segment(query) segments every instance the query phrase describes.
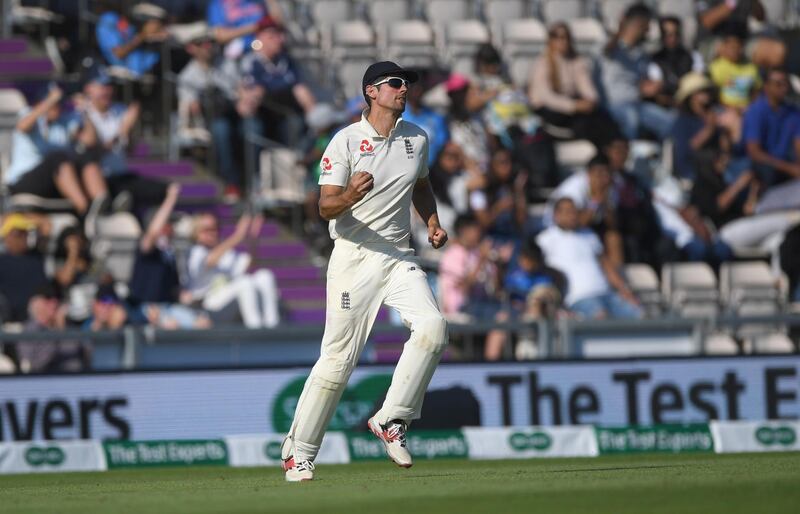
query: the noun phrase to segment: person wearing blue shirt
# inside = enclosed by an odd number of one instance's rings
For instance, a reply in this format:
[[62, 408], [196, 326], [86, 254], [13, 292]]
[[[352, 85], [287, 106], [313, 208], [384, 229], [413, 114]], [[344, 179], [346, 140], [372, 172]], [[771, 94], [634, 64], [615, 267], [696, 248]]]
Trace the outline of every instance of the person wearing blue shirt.
[[774, 186], [787, 180], [800, 178], [800, 110], [785, 101], [789, 91], [789, 81], [787, 72], [780, 69], [773, 69], [768, 72], [764, 82], [763, 93], [745, 112], [743, 120], [743, 132], [742, 139], [760, 181], [766, 187]]
[[30, 194], [44, 198], [66, 198], [78, 214], [85, 215], [92, 204], [99, 209], [107, 193], [107, 186], [98, 163], [86, 156], [79, 156], [73, 149], [82, 125], [81, 117], [76, 112], [65, 112], [61, 104], [63, 93], [59, 87], [52, 85], [42, 100], [31, 108], [21, 110], [12, 138], [12, 157], [10, 165], [3, 178], [11, 194]]
[[225, 55], [230, 58], [237, 58], [242, 55], [249, 52], [258, 32], [264, 28], [264, 23], [269, 23], [269, 19], [282, 23], [282, 15], [280, 7], [276, 0], [211, 0], [207, 7], [206, 20], [217, 43], [225, 46]]
[[421, 127], [428, 134], [429, 148], [428, 165], [431, 166], [435, 163], [438, 155], [450, 137], [446, 118], [442, 115], [422, 105], [421, 100], [425, 92], [424, 86], [419, 82], [410, 85], [407, 96], [407, 107], [403, 115], [404, 120], [415, 124]]
[[[166, 16], [166, 11], [156, 6], [144, 4], [133, 8], [131, 15], [134, 22], [116, 12], [109, 11], [101, 15], [98, 21], [96, 29], [96, 37], [101, 52], [108, 64], [125, 68], [136, 77], [143, 75], [152, 69], [160, 61], [160, 53], [154, 45], [165, 41], [168, 35], [162, 21]], [[136, 24], [141, 24], [141, 29], [137, 30]]]

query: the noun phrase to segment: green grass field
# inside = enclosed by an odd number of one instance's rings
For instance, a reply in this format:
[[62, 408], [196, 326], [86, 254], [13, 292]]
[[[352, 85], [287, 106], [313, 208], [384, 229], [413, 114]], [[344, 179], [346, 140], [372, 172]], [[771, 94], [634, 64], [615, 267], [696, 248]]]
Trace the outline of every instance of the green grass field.
[[400, 512], [412, 514], [431, 513], [532, 513], [555, 514], [582, 513], [646, 513], [763, 514], [800, 512], [800, 453], [751, 455], [668, 455], [616, 456], [598, 458], [504, 461], [421, 461], [409, 470], [398, 469], [387, 461], [334, 466], [319, 465], [314, 483], [286, 484], [279, 469], [173, 468], [49, 475], [0, 476], [0, 512], [41, 514], [96, 513], [329, 513]]

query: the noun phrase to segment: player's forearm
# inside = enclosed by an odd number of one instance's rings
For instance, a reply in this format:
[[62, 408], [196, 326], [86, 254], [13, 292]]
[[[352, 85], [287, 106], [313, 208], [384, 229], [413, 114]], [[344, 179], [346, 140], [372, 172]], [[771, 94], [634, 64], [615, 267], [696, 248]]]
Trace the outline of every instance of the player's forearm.
[[439, 221], [435, 198], [430, 183], [426, 181], [414, 188], [412, 196], [412, 201], [415, 208], [420, 216], [427, 226], [440, 226]]
[[318, 204], [319, 208], [319, 214], [324, 220], [329, 221], [337, 218], [352, 207], [356, 203], [350, 194], [349, 195], [346, 190], [341, 193], [336, 195], [325, 195], [321, 196]]

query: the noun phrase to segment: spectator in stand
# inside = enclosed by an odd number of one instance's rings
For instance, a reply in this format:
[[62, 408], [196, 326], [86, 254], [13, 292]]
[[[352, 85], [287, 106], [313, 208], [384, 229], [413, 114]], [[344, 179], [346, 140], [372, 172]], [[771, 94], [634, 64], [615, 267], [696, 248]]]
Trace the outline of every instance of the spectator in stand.
[[478, 91], [464, 75], [452, 74], [444, 84], [450, 101], [449, 120], [449, 129], [451, 140], [462, 148], [466, 156], [477, 163], [481, 170], [488, 169], [490, 154], [490, 146], [487, 132], [479, 113], [485, 104], [481, 95]]
[[758, 179], [766, 189], [789, 180], [800, 178], [800, 110], [785, 101], [790, 88], [788, 75], [783, 69], [771, 69], [766, 73], [763, 92], [750, 106], [744, 114], [742, 139], [752, 163]]
[[253, 83], [262, 90], [263, 103], [260, 116], [262, 120], [270, 120], [269, 127], [260, 127], [260, 134], [266, 134], [284, 144], [291, 146], [297, 145], [303, 134], [303, 125], [302, 116], [308, 114], [314, 107], [316, 100], [311, 90], [301, 77], [299, 67], [285, 49], [285, 28], [275, 20], [267, 24], [268, 19], [261, 22], [261, 27], [253, 44], [254, 51], [242, 59], [241, 69], [244, 76], [252, 79]]
[[73, 113], [64, 113], [61, 103], [63, 92], [58, 86], [51, 86], [46, 97], [32, 108], [21, 111], [13, 136], [11, 164], [4, 177], [12, 195], [24, 193], [47, 198], [66, 198], [80, 216], [86, 217], [88, 226], [92, 224], [102, 209], [107, 195], [107, 186], [98, 164], [77, 155], [73, 149], [74, 142], [81, 125], [81, 117]]
[[[715, 55], [720, 36], [734, 32], [739, 34], [742, 40], [747, 40], [749, 36], [749, 17], [764, 23], [766, 16], [766, 12], [761, 0], [700, 0], [696, 2], [699, 22], [698, 44], [701, 52], [707, 60], [711, 60]], [[767, 33], [759, 35], [754, 41], [751, 52], [751, 60], [760, 68], [780, 67], [784, 64], [787, 49], [782, 41]]]
[[718, 57], [709, 64], [709, 72], [712, 80], [719, 89], [720, 93], [720, 102], [726, 107], [741, 112], [748, 106], [761, 87], [761, 83], [758, 68], [744, 58], [744, 43], [739, 34], [734, 32], [724, 35], [719, 46]]
[[[554, 269], [546, 267], [541, 249], [533, 242], [529, 242], [518, 252], [515, 263], [510, 266], [511, 270], [506, 275], [504, 282], [504, 290], [508, 296], [509, 306], [512, 314], [526, 322], [536, 321], [542, 319], [554, 319], [562, 300], [563, 276]], [[522, 330], [515, 351], [515, 357], [519, 360], [531, 359], [536, 357], [539, 353], [534, 340], [534, 334]]]
[[706, 154], [699, 161], [699, 168], [691, 192], [690, 203], [698, 209], [700, 214], [712, 222], [717, 229], [734, 220], [754, 213], [758, 197], [759, 190], [755, 174], [748, 170], [740, 174], [737, 179], [730, 183], [725, 180], [725, 174], [731, 155], [723, 149], [717, 149]]
[[283, 22], [282, 12], [277, 0], [210, 0], [207, 7], [207, 23], [213, 31], [213, 35], [218, 44], [225, 46], [224, 55], [230, 59], [236, 59], [250, 51], [256, 34], [266, 24]]
[[658, 104], [668, 108], [676, 105], [675, 97], [682, 77], [691, 72], [701, 73], [706, 69], [702, 56], [697, 52], [686, 48], [683, 43], [682, 23], [679, 17], [672, 16], [664, 16], [659, 21], [661, 40], [661, 48], [651, 56], [651, 62], [648, 68], [648, 77], [651, 81], [661, 84], [661, 88], [654, 98]]
[[486, 183], [486, 176], [474, 161], [467, 156], [461, 146], [450, 140], [444, 146], [431, 170], [431, 184], [439, 207], [452, 212], [449, 217], [454, 221], [457, 215], [466, 214], [469, 210], [469, 197], [471, 192], [483, 188]]
[[142, 177], [130, 171], [127, 166], [127, 152], [131, 142], [132, 134], [140, 116], [140, 106], [135, 102], [127, 106], [114, 100], [114, 89], [110, 79], [103, 69], [94, 71], [84, 88], [84, 97], [78, 97], [78, 108], [85, 116], [85, 122], [79, 137], [80, 141], [99, 161], [109, 189], [112, 195], [116, 196], [123, 192], [132, 200], [134, 208], [160, 204], [166, 193], [167, 184]]
[[[52, 373], [77, 372], [90, 368], [90, 351], [88, 347], [78, 341], [55, 341], [51, 340], [33, 341], [28, 340], [24, 342], [17, 343], [17, 356], [20, 362], [20, 370], [26, 373]], [[28, 321], [25, 325], [25, 332], [59, 331], [64, 330], [66, 325], [65, 309], [61, 302], [62, 299], [58, 289], [48, 282], [44, 282], [38, 286], [28, 304]]]
[[117, 294], [113, 285], [109, 283], [103, 283], [97, 289], [92, 306], [92, 316], [84, 322], [83, 330], [100, 331], [119, 330], [124, 326], [132, 323], [134, 321], [129, 318], [129, 313], [127, 307]]
[[442, 115], [422, 104], [422, 98], [427, 91], [422, 79], [408, 86], [406, 108], [403, 114], [403, 119], [408, 122], [413, 123], [424, 129], [428, 137], [429, 145], [429, 165], [433, 165], [443, 147], [450, 137], [446, 118]]
[[168, 189], [164, 200], [148, 224], [145, 232], [140, 240], [129, 285], [129, 296], [134, 303], [179, 303], [181, 287], [174, 248], [172, 246], [173, 227], [170, 218], [177, 201], [180, 191], [179, 185], [171, 184]]
[[586, 59], [578, 55], [574, 48], [572, 35], [567, 24], [562, 21], [549, 27], [547, 50], [535, 60], [531, 68], [528, 93], [530, 103], [545, 122], [558, 128], [567, 130], [564, 139], [587, 139], [601, 149], [606, 143], [609, 136], [618, 128], [599, 104], [599, 96], [591, 77], [590, 65]]
[[96, 28], [96, 37], [99, 48], [107, 63], [112, 66], [123, 68], [135, 78], [147, 73], [152, 70], [160, 60], [160, 51], [157, 45], [163, 43], [168, 37], [168, 33], [164, 24], [167, 14], [165, 10], [155, 5], [147, 3], [142, 3], [133, 7], [130, 11], [130, 18], [112, 10], [106, 12], [99, 17]]
[[511, 152], [501, 147], [492, 154], [488, 175], [483, 189], [473, 191], [470, 195], [470, 206], [482, 228], [493, 238], [507, 242], [516, 239], [526, 231], [528, 219], [526, 193], [527, 173], [517, 173], [514, 167]]
[[83, 231], [72, 225], [62, 230], [58, 237], [54, 256], [55, 260], [55, 267], [54, 280], [66, 298], [67, 316], [70, 321], [83, 321], [90, 315], [89, 308], [99, 277], [102, 272], [99, 267], [94, 265], [90, 251], [90, 245]]
[[696, 161], [702, 153], [721, 147], [725, 135], [721, 126], [719, 114], [716, 109], [713, 101], [714, 85], [707, 77], [699, 73], [691, 72], [682, 78], [675, 98], [680, 110], [675, 124], [672, 129], [673, 151], [673, 172], [675, 176], [693, 181], [697, 178]]
[[[455, 222], [456, 240], [450, 243], [442, 256], [439, 266], [439, 282], [443, 314], [452, 317], [464, 314], [474, 321], [501, 321], [508, 317], [503, 313], [499, 295], [501, 280], [497, 264], [498, 254], [491, 240], [483, 238], [483, 231], [480, 224], [472, 215], [462, 215]], [[487, 334], [485, 346], [485, 356], [487, 360], [498, 360], [506, 339], [505, 331], [494, 329]]]
[[549, 208], [548, 225], [552, 224], [552, 214], [555, 202], [561, 198], [571, 198], [579, 212], [579, 226], [583, 228], [591, 228], [603, 242], [607, 253], [610, 257], [612, 262], [619, 263], [624, 262], [624, 253], [622, 243], [617, 224], [617, 214], [618, 200], [616, 188], [622, 183], [621, 177], [615, 177], [610, 168], [608, 159], [604, 154], [599, 154], [589, 161], [586, 170], [574, 173], [560, 184], [558, 188], [551, 194], [551, 207]]
[[28, 303], [38, 285], [47, 281], [45, 274], [44, 261], [41, 253], [29, 247], [29, 236], [36, 233], [38, 226], [36, 221], [31, 217], [18, 213], [12, 213], [5, 216], [0, 227], [0, 235], [3, 239], [4, 252], [0, 254], [0, 322], [17, 322], [24, 321], [27, 317]]
[[132, 310], [139, 310], [152, 326], [167, 329], [176, 329], [209, 328], [211, 324], [210, 319], [206, 314], [194, 310], [180, 303], [181, 283], [172, 240], [174, 233], [171, 216], [179, 195], [180, 188], [176, 183], [169, 186], [165, 200], [152, 217], [139, 243], [129, 287], [128, 302]]
[[535, 240], [544, 253], [546, 263], [565, 275], [567, 279], [566, 305], [574, 312], [588, 319], [618, 318], [623, 319], [637, 319], [642, 317], [642, 312], [638, 305], [638, 300], [629, 288], [615, 266], [603, 251], [603, 246], [595, 233], [588, 229], [582, 229], [579, 225], [579, 214], [574, 202], [568, 198], [561, 198], [556, 203], [554, 209], [555, 225], [540, 233]]
[[205, 96], [210, 94], [214, 86], [214, 44], [210, 33], [205, 31], [196, 35], [186, 46], [186, 51], [192, 58], [188, 64], [179, 73], [177, 81], [178, 121], [179, 138], [188, 145], [199, 144], [208, 144], [212, 138], [207, 127], [205, 114], [209, 103]]
[[649, 28], [652, 12], [645, 4], [637, 3], [628, 8], [620, 22], [619, 31], [611, 37], [604, 50], [600, 62], [600, 73], [606, 106], [627, 139], [635, 139], [644, 128], [662, 140], [669, 136], [675, 117], [674, 113], [654, 103], [643, 101], [647, 98], [654, 98], [662, 88], [661, 83], [648, 79], [647, 72], [650, 62], [642, 44]]
[[251, 274], [247, 272], [251, 262], [250, 255], [235, 249], [248, 237], [257, 237], [264, 219], [245, 214], [240, 218], [233, 233], [220, 242], [218, 221], [213, 214], [202, 214], [195, 219], [195, 243], [189, 251], [187, 282], [189, 292], [184, 299], [198, 304], [212, 315], [214, 322], [229, 322], [234, 320], [238, 313], [248, 328], [270, 328], [279, 324], [279, 295], [274, 276], [268, 269], [261, 269]]
[[[646, 262], [658, 270], [663, 261], [666, 241], [661, 229], [658, 215], [654, 208], [651, 189], [637, 176], [626, 167], [630, 149], [628, 141], [623, 138], [615, 138], [603, 151], [608, 160], [609, 167], [614, 177], [614, 193], [616, 200], [616, 216], [617, 226], [621, 239], [621, 243], [609, 248], [609, 256], [615, 265], [620, 266], [625, 262]], [[614, 248], [622, 248], [619, 252]]]
[[779, 248], [779, 257], [781, 269], [785, 273], [789, 280], [789, 301], [796, 303], [800, 303], [800, 261], [797, 257], [800, 253], [800, 225], [797, 225], [786, 233], [784, 239]]

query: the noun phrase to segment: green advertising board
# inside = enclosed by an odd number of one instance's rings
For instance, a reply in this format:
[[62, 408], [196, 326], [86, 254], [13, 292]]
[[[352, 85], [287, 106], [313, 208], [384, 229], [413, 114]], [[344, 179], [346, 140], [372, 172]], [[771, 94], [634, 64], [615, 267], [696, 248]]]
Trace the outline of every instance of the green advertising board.
[[686, 452], [714, 452], [713, 440], [707, 424], [691, 424], [689, 425], [667, 425], [612, 427], [596, 427], [596, 435], [600, 454], [659, 452], [673, 453]]
[[[469, 448], [463, 434], [460, 430], [437, 430], [435, 431], [417, 431], [409, 432], [407, 436], [407, 447], [409, 451], [415, 458], [424, 459], [449, 458], [461, 458], [465, 459], [469, 457]], [[386, 452], [382, 442], [369, 432], [352, 432], [347, 434], [348, 444], [350, 452], [351, 460], [386, 460]]]
[[228, 453], [226, 443], [221, 440], [165, 440], [161, 441], [114, 441], [104, 442], [103, 445], [109, 469], [129, 467], [191, 466], [224, 466], [228, 464]]

